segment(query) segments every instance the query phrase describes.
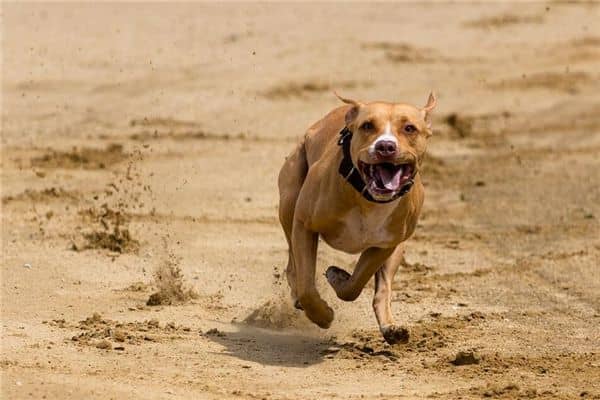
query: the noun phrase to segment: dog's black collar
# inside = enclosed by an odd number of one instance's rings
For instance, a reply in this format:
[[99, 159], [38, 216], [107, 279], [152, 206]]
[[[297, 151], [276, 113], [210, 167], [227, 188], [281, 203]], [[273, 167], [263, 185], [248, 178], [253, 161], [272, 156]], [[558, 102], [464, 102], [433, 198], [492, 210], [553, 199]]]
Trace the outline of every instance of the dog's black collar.
[[357, 190], [363, 197], [369, 201], [379, 203], [387, 203], [395, 200], [401, 197], [408, 192], [409, 192], [414, 182], [412, 178], [405, 184], [390, 199], [384, 200], [378, 200], [372, 197], [372, 196], [367, 189], [367, 185], [364, 181], [358, 169], [354, 165], [351, 158], [350, 147], [353, 133], [346, 127], [340, 132], [340, 138], [337, 143], [342, 147], [343, 157], [338, 170], [341, 176]]

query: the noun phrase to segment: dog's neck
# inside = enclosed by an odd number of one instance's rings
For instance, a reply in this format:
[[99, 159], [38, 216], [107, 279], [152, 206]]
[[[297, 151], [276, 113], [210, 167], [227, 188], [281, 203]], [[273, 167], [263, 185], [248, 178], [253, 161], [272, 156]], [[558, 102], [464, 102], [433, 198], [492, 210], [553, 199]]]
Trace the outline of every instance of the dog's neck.
[[343, 156], [339, 166], [338, 172], [356, 191], [360, 193], [362, 197], [371, 202], [380, 203], [389, 203], [401, 197], [409, 192], [415, 180], [411, 179], [405, 184], [391, 197], [385, 200], [379, 200], [374, 198], [368, 191], [366, 182], [363, 179], [358, 169], [352, 161], [350, 149], [351, 145], [352, 133], [346, 126], [340, 133], [340, 138], [338, 141], [338, 145], [342, 147], [342, 152]]

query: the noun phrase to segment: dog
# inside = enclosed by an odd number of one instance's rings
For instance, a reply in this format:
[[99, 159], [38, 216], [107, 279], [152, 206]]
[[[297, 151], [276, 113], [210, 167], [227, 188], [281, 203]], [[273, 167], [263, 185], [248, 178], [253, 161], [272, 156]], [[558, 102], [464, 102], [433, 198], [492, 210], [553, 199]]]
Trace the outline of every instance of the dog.
[[409, 330], [396, 324], [391, 311], [391, 298], [393, 278], [403, 260], [403, 243], [413, 234], [424, 201], [424, 189], [419, 172], [428, 141], [432, 134], [431, 114], [436, 105], [436, 98], [432, 91], [425, 106], [421, 108], [402, 103], [378, 102], [367, 103], [344, 98], [334, 93], [345, 104], [333, 110], [309, 128], [301, 142], [286, 159], [279, 175], [279, 218], [288, 243], [289, 255], [286, 273], [294, 304], [313, 322], [323, 329], [330, 328], [335, 313], [320, 296], [315, 283], [316, 258], [319, 237], [336, 250], [360, 255], [352, 274], [331, 265], [324, 274], [339, 298], [346, 301], [356, 300], [371, 277], [375, 275], [374, 311], [382, 336], [389, 344], [406, 343], [409, 338]]

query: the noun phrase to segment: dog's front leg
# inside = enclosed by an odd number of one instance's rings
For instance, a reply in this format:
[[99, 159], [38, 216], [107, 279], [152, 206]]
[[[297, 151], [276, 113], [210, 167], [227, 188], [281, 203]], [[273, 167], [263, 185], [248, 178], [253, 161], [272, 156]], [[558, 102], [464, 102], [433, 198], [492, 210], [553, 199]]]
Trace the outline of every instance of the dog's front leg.
[[373, 300], [373, 307], [381, 333], [389, 344], [406, 343], [409, 338], [409, 333], [407, 329], [401, 326], [395, 324], [391, 309], [391, 300], [393, 279], [403, 259], [403, 245], [399, 245], [392, 254], [385, 262], [383, 266], [375, 273], [375, 292]]
[[372, 247], [363, 252], [360, 257], [352, 274], [351, 275], [342, 269], [334, 266], [329, 267], [326, 272], [326, 277], [340, 299], [347, 301], [353, 301], [361, 294], [362, 290], [368, 281], [383, 264], [386, 259], [392, 254], [395, 248], [378, 248]]
[[292, 237], [292, 251], [295, 263], [296, 273], [296, 289], [299, 301], [307, 317], [316, 324], [325, 329], [330, 327], [334, 315], [333, 311], [321, 297], [318, 292], [315, 283], [316, 260], [318, 240], [318, 234], [310, 231], [305, 228], [301, 222], [296, 219], [293, 224]]

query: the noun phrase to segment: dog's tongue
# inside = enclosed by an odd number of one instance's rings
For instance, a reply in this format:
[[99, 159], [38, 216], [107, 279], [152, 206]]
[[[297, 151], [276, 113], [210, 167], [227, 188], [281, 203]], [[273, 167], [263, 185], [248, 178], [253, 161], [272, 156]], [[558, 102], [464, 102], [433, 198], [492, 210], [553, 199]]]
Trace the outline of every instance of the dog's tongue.
[[389, 190], [395, 190], [399, 189], [401, 176], [402, 176], [403, 168], [399, 168], [395, 171], [382, 167], [379, 170], [379, 174], [382, 182], [385, 188]]

